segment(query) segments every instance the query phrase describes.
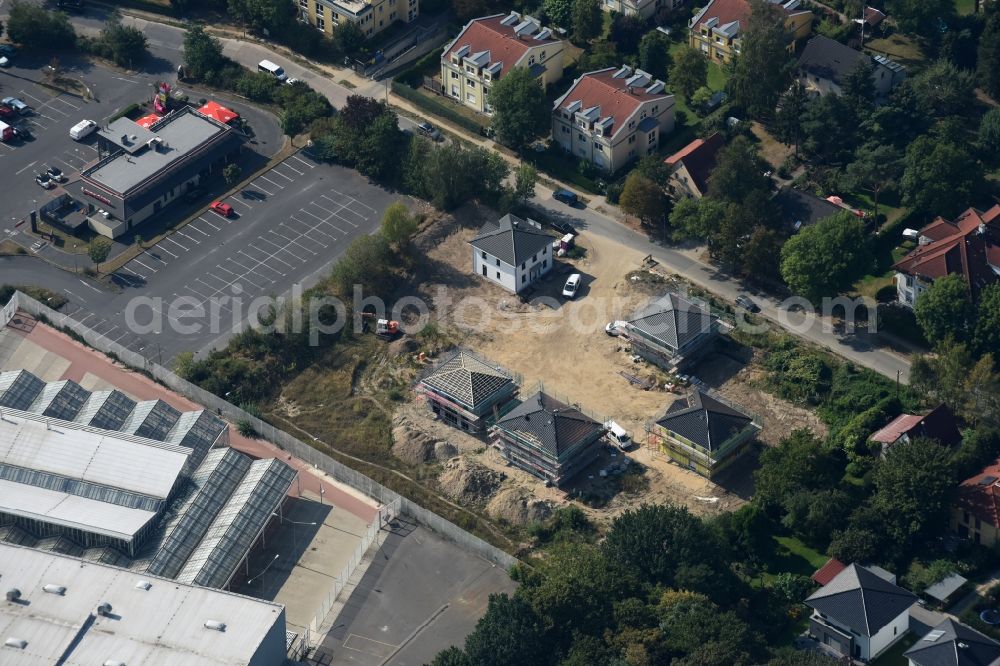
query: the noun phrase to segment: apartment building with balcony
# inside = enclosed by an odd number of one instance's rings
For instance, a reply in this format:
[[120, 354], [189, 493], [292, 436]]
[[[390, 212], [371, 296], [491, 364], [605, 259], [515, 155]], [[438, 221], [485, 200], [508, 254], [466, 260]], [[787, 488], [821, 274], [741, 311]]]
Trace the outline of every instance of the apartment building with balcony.
[[[751, 13], [751, 6], [749, 0], [711, 0], [689, 21], [689, 45], [709, 58], [718, 62], [729, 62], [733, 56], [739, 54], [741, 43], [741, 30], [747, 26]], [[813, 18], [813, 13], [803, 8], [800, 0], [767, 0], [775, 9], [785, 14], [785, 28], [791, 33], [792, 39], [788, 49], [793, 52], [799, 43], [810, 35]]]
[[660, 11], [672, 11], [680, 8], [685, 4], [685, 0], [602, 0], [601, 6], [604, 11], [628, 15], [634, 15], [646, 20], [653, 19]]
[[552, 118], [552, 138], [567, 152], [608, 172], [614, 172], [636, 159], [655, 153], [662, 136], [673, 131], [675, 98], [665, 90], [665, 84], [644, 71], [624, 66], [618, 68], [608, 68], [587, 73], [576, 80], [568, 91], [555, 101]]
[[474, 19], [467, 24], [458, 35], [445, 49], [441, 58], [441, 86], [444, 94], [481, 113], [490, 114], [489, 88], [513, 67], [527, 67], [544, 88], [561, 79], [563, 72], [564, 43], [532, 17], [513, 12], [507, 15], [500, 14]]
[[313, 26], [329, 37], [333, 35], [335, 29], [346, 22], [357, 24], [365, 36], [369, 38], [384, 30], [397, 21], [409, 23], [415, 20], [419, 14], [419, 0], [296, 0], [298, 8], [300, 20]]

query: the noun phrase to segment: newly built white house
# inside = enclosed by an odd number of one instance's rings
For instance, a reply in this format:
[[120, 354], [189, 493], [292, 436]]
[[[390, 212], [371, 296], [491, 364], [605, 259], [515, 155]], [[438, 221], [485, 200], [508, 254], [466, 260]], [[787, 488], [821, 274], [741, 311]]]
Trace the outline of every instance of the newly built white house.
[[473, 271], [478, 275], [514, 293], [518, 293], [530, 287], [550, 271], [553, 265], [552, 245], [553, 237], [543, 232], [537, 222], [508, 214], [496, 222], [487, 223], [470, 243], [472, 247]]

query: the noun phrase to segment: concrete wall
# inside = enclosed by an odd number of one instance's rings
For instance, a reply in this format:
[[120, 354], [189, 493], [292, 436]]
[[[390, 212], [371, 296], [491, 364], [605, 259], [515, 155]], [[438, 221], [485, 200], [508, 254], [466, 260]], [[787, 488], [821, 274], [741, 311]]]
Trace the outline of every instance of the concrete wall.
[[399, 500], [400, 512], [482, 558], [504, 568], [508, 569], [518, 562], [516, 558], [380, 484], [363, 474], [342, 464], [285, 432], [247, 413], [241, 409], [177, 376], [171, 371], [112, 341], [68, 316], [55, 311], [23, 293], [17, 291], [5, 310], [15, 307], [58, 328], [72, 331], [93, 348], [114, 356], [124, 364], [148, 374], [167, 387], [215, 412], [221, 417], [231, 422], [245, 421], [250, 423], [262, 437], [302, 460], [325, 472], [338, 482], [343, 483], [387, 505]]

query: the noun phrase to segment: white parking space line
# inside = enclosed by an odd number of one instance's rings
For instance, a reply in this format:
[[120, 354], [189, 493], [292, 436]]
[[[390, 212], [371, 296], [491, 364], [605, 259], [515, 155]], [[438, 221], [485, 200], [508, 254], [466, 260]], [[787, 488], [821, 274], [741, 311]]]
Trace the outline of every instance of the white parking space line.
[[290, 182], [294, 182], [294, 179], [284, 174], [277, 170], [277, 167], [276, 167], [272, 169], [267, 173], [272, 173], [281, 177], [284, 178]]
[[299, 175], [304, 175], [304, 172], [300, 171], [289, 164], [287, 160], [286, 161], [281, 163], [279, 166], [285, 167], [289, 169], [295, 173]]
[[22, 89], [19, 92], [20, 95], [28, 97], [34, 100], [42, 105], [48, 103], [43, 100], [33, 95]]
[[290, 159], [294, 159], [311, 169], [315, 168], [315, 165], [310, 163], [305, 160], [302, 159], [296, 155], [292, 155]]
[[[216, 268], [230, 274], [238, 279], [241, 279], [252, 285], [256, 289], [263, 291], [264, 287], [255, 283], [247, 277], [243, 276], [232, 271], [228, 269], [221, 265], [217, 265]], [[240, 267], [245, 269], [246, 267], [238, 264]], [[271, 281], [272, 285], [275, 282]], [[230, 258], [229, 261], [233, 261]]]
[[151, 254], [147, 251], [143, 249], [143, 254], [150, 257], [152, 259], [159, 262], [164, 264], [166, 266], [167, 262], [156, 256]]
[[74, 171], [78, 170], [78, 167], [65, 161], [60, 158], [56, 157], [55, 160], [60, 162], [67, 167], [72, 171]]
[[[277, 256], [273, 256], [274, 259], [288, 268], [293, 268], [295, 267]], [[238, 252], [253, 261], [259, 261], [259, 259], [241, 250]], [[258, 237], [258, 239], [273, 246], [281, 248], [281, 247], [263, 237]], [[259, 248], [252, 248], [258, 251], [266, 253], [266, 250]], [[271, 270], [278, 272], [283, 276], [288, 276], [284, 273], [280, 273], [277, 269], [272, 268]]]
[[270, 196], [274, 196], [275, 195], [264, 188], [260, 186], [255, 182], [254, 181], [253, 186]]
[[162, 240], [164, 241], [168, 241], [179, 247], [185, 252], [189, 251], [189, 249], [176, 241], [170, 237], [166, 237]]
[[[39, 108], [44, 108], [46, 112], [49, 112], [67, 119], [71, 114], [68, 112], [58, 108], [53, 107], [51, 102]], [[48, 118], [51, 120], [57, 120], [50, 116], [43, 114], [36, 110], [36, 113], [38, 113], [44, 117]]]
[[[345, 204], [325, 195], [321, 195], [322, 198], [339, 207], [340, 209], [337, 213], [345, 211], [353, 214], [359, 217], [363, 220], [367, 220], [369, 218], [349, 208], [350, 202], [349, 204]], [[353, 198], [347, 197], [352, 203], [357, 202]]]
[[6, 149], [11, 151], [16, 150], [16, 147], [8, 145], [7, 143], [0, 142], [0, 146], [2, 146]]
[[188, 225], [184, 228], [189, 229], [195, 231], [202, 234], [207, 237], [211, 237], [209, 236], [211, 235], [198, 228], [197, 228], [193, 223]]
[[[273, 285], [277, 282], [260, 271], [255, 267], [248, 266], [238, 261], [232, 256], [228, 260], [240, 268], [247, 272], [246, 274], [265, 280]], [[269, 266], [266, 262], [268, 260], [262, 260], [255, 258], [250, 258], [252, 262], [257, 262], [259, 268], [268, 270], [280, 277], [286, 277], [284, 274]], [[263, 287], [258, 287], [262, 289]]]
[[179, 256], [162, 246], [162, 242], [153, 247], [159, 251], [165, 252], [172, 257], [176, 259]]
[[[288, 238], [282, 235], [277, 233], [276, 231], [270, 230], [270, 232], [282, 238], [290, 243], [298, 246], [308, 252], [314, 256], [315, 256], [319, 253], [315, 252], [307, 246], [300, 243], [294, 238]], [[298, 237], [301, 238], [301, 236]]]
[[183, 231], [177, 230], [175, 233], [188, 239], [195, 243], [196, 245], [201, 243], [197, 239], [184, 233]]
[[158, 272], [158, 269], [155, 269], [147, 265], [136, 258], [129, 263], [133, 263], [137, 264], [145, 269], [150, 271], [154, 273]]
[[299, 232], [300, 237], [304, 238], [324, 248], [324, 249], [328, 248], [328, 244], [323, 243], [313, 238], [309, 237], [309, 234], [317, 231], [316, 227], [312, 227], [304, 231]]
[[199, 220], [203, 222], [217, 231], [221, 230], [221, 227], [219, 227], [215, 225], [206, 219], [202, 217], [199, 216], [198, 219]]
[[[347, 235], [347, 232], [333, 224], [330, 220], [328, 220], [325, 222], [327, 226], [331, 227], [341, 234]], [[290, 219], [300, 223], [308, 226], [308, 223], [298, 219], [293, 216]]]
[[[323, 231], [317, 227], [311, 230], [323, 235], [332, 240], [337, 240], [337, 237], [327, 233]], [[284, 223], [280, 226], [285, 226], [290, 229], [294, 230], [294, 228]]]
[[332, 202], [336, 205], [342, 207], [338, 211], [331, 213], [327, 218], [320, 218], [301, 208], [302, 212], [309, 214], [318, 219], [322, 219], [324, 222], [328, 222], [334, 217], [335, 217], [348, 224], [356, 229], [358, 228], [358, 224], [340, 215], [340, 212], [347, 210], [342, 204], [336, 202]]
[[202, 293], [196, 290], [190, 285], [185, 285], [184, 289], [188, 290], [195, 294], [198, 298], [202, 300], [202, 303], [206, 302], [210, 297], [205, 297]]
[[145, 280], [148, 278], [144, 275], [132, 269], [127, 266], [123, 266], [122, 269], [127, 271]]
[[280, 245], [262, 236], [257, 239], [279, 249], [273, 256], [277, 260], [293, 269], [294, 266], [283, 260], [278, 257], [277, 254], [283, 251], [291, 257], [298, 260], [303, 263], [305, 263], [306, 259], [298, 256], [292, 252], [285, 246]]
[[32, 127], [41, 129], [42, 130], [47, 130], [48, 126], [44, 124], [39, 122], [35, 118], [30, 118], [26, 120]]
[[75, 110], [80, 110], [81, 107], [73, 104], [67, 101], [61, 97], [56, 97], [55, 100], [60, 102], [74, 109]]
[[[206, 273], [204, 277], [213, 279], [218, 281], [224, 285], [223, 289], [234, 283], [228, 282], [224, 279], [217, 276], [212, 273]], [[199, 283], [210, 289], [217, 289], [217, 288], [209, 284], [200, 278], [195, 278], [195, 282]]]
[[331, 192], [332, 191], [340, 196], [350, 200], [352, 203], [356, 203], [361, 206], [369, 210], [371, 212], [376, 214], [377, 210], [352, 197], [336, 190], [331, 188]]
[[271, 184], [272, 185], [280, 189], [284, 189], [284, 186], [270, 179], [263, 175], [262, 176], [261, 174], [260, 179], [265, 180]]
[[104, 292], [91, 285], [84, 281], [85, 280], [79, 279], [80, 283], [87, 288], [99, 294], [103, 294]]
[[18, 175], [34, 166], [36, 163], [37, 165], [37, 160], [32, 162], [16, 172], [15, 171], [15, 175]]
[[245, 206], [248, 208], [253, 208], [253, 206], [242, 201], [241, 201], [234, 196], [228, 199], [228, 201], [230, 201], [234, 204], [239, 204], [237, 205]]

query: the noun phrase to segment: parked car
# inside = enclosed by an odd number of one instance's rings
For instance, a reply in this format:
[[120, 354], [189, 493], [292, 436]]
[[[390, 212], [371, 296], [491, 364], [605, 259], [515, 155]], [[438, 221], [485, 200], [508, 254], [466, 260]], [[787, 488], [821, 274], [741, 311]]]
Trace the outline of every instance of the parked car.
[[70, 137], [75, 140], [80, 140], [94, 132], [97, 128], [97, 124], [91, 120], [82, 120], [70, 129]]
[[66, 181], [67, 179], [64, 173], [58, 167], [48, 166], [45, 172], [51, 180], [57, 183], [61, 183]]
[[614, 421], [610, 420], [604, 423], [607, 438], [620, 449], [624, 451], [630, 448], [632, 444], [632, 440], [627, 431]]
[[228, 218], [232, 216], [234, 212], [232, 205], [217, 201], [213, 201], [209, 208], [214, 212], [223, 217]]
[[13, 125], [12, 128], [12, 135], [22, 140], [30, 141], [34, 139], [34, 135], [28, 128], [23, 125]]
[[568, 278], [562, 291], [563, 296], [569, 299], [575, 298], [581, 282], [581, 275], [578, 273], [574, 273]]
[[551, 226], [562, 234], [572, 234], [576, 235], [577, 231], [570, 223], [562, 221], [554, 221], [550, 223], [550, 227]]
[[30, 107], [20, 99], [13, 97], [5, 97], [0, 103], [4, 105], [12, 108], [20, 114], [25, 115], [31, 111]]
[[8, 56], [0, 56], [0, 68], [7, 68], [11, 66], [11, 58]]
[[608, 335], [613, 337], [622, 335], [626, 331], [627, 323], [626, 321], [619, 320], [617, 321], [610, 322], [606, 325], [605, 330]]
[[17, 114], [13, 108], [4, 104], [0, 104], [0, 118], [7, 120], [13, 120]]
[[44, 189], [48, 190], [54, 187], [54, 183], [53, 183], [48, 175], [43, 173], [36, 173], [35, 178], [35, 182]]
[[427, 122], [423, 122], [418, 125], [418, 131], [423, 135], [435, 141], [441, 140], [442, 136], [439, 130], [429, 123]]
[[756, 303], [746, 296], [740, 295], [735, 300], [736, 305], [750, 312], [755, 313], [760, 311], [760, 307]]
[[190, 190], [185, 194], [184, 199], [187, 203], [194, 203], [206, 194], [205, 188], [198, 187]]
[[13, 46], [4, 44], [6, 45], [0, 45], [0, 67], [6, 68], [11, 66], [14, 57], [16, 54], [16, 50]]
[[558, 189], [553, 194], [553, 198], [571, 207], [577, 207], [580, 198], [574, 193], [568, 190], [562, 189]]

